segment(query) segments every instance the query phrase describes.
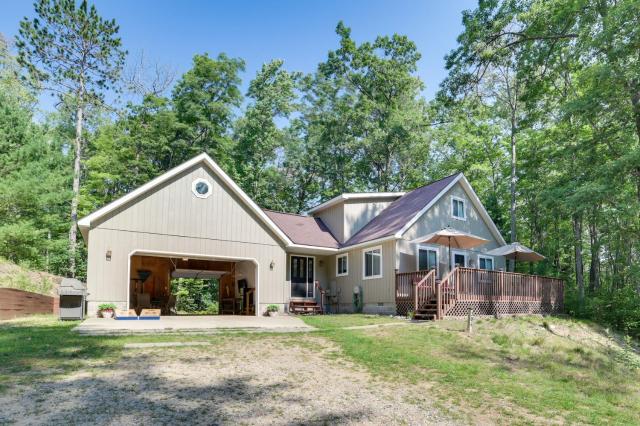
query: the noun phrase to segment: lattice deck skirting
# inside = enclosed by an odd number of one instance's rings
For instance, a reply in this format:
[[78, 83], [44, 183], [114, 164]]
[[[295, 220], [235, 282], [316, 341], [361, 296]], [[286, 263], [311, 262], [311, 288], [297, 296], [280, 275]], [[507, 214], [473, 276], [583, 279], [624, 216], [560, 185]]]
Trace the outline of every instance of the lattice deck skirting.
[[415, 311], [414, 305], [414, 301], [412, 300], [405, 300], [399, 299], [397, 300], [396, 301], [396, 307], [397, 315], [402, 316], [406, 316], [409, 312], [414, 311]]
[[536, 314], [555, 314], [562, 313], [562, 307], [560, 303], [526, 301], [502, 301], [498, 302], [492, 301], [456, 301], [455, 305], [444, 315], [450, 317], [459, 317], [467, 315], [470, 307], [474, 316], [482, 316]]

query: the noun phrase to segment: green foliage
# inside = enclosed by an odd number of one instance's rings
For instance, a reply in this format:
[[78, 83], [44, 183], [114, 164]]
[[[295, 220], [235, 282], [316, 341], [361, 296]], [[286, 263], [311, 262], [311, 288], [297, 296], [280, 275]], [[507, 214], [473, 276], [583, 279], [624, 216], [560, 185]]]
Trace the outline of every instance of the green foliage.
[[176, 308], [179, 312], [217, 314], [218, 312], [218, 297], [219, 285], [218, 280], [214, 279], [208, 280], [185, 278], [171, 280], [171, 288], [172, 294], [176, 295]]
[[115, 304], [111, 303], [103, 303], [98, 306], [98, 311], [105, 311], [109, 310], [114, 311], [117, 307]]
[[104, 20], [93, 5], [89, 6], [86, 0], [81, 1], [78, 6], [76, 0], [37, 0], [34, 5], [37, 18], [32, 19], [24, 18], [21, 22], [16, 44], [19, 52], [18, 61], [28, 72], [33, 81], [57, 94], [63, 102], [69, 96], [82, 98], [74, 101], [99, 103], [102, 99], [105, 91], [111, 88], [113, 83], [118, 79], [125, 55], [121, 47], [121, 39], [117, 37], [119, 28], [114, 20]]
[[267, 312], [278, 312], [279, 310], [279, 306], [275, 304], [271, 304], [266, 307]]

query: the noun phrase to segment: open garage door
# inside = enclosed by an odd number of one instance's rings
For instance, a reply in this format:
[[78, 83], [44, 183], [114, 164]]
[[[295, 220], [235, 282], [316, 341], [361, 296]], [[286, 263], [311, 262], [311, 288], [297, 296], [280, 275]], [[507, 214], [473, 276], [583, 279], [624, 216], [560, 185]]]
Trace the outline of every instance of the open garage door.
[[[162, 315], [169, 315], [203, 313], [211, 314], [212, 301], [217, 301], [217, 314], [234, 315], [257, 315], [258, 288], [257, 290], [258, 277], [256, 262], [250, 259], [234, 259], [212, 256], [199, 256], [180, 254], [154, 254], [142, 252], [134, 252], [129, 258], [129, 308], [138, 311], [145, 308], [161, 309]], [[193, 299], [189, 293], [190, 287], [205, 292], [206, 301]], [[203, 302], [207, 309], [203, 310]], [[185, 306], [190, 308], [185, 311]], [[203, 297], [200, 293], [197, 297]]]

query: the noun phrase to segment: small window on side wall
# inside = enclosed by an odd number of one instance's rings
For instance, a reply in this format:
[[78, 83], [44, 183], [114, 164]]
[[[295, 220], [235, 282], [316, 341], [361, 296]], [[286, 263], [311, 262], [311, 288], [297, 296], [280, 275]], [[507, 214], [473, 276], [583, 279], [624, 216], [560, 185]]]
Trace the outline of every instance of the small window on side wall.
[[452, 217], [458, 219], [462, 220], [466, 220], [465, 202], [462, 198], [452, 197], [452, 204], [451, 202], [452, 210]]
[[347, 276], [348, 274], [348, 254], [343, 254], [345, 255], [340, 255], [336, 257], [336, 276]]

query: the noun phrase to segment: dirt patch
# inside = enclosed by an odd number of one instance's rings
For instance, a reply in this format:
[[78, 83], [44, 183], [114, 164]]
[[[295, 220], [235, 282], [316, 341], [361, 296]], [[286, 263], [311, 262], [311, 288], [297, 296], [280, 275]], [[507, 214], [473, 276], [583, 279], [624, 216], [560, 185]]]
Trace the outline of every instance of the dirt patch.
[[225, 337], [211, 346], [196, 347], [152, 348], [126, 351], [120, 360], [109, 366], [87, 366], [60, 380], [37, 383], [27, 388], [13, 389], [0, 395], [0, 423], [13, 422], [20, 424], [167, 424], [173, 423], [206, 424], [451, 424], [432, 405], [426, 394], [417, 395], [414, 389], [377, 381], [364, 371], [340, 357], [337, 348], [321, 337], [307, 336], [301, 337], [271, 336], [258, 339], [237, 336]]

